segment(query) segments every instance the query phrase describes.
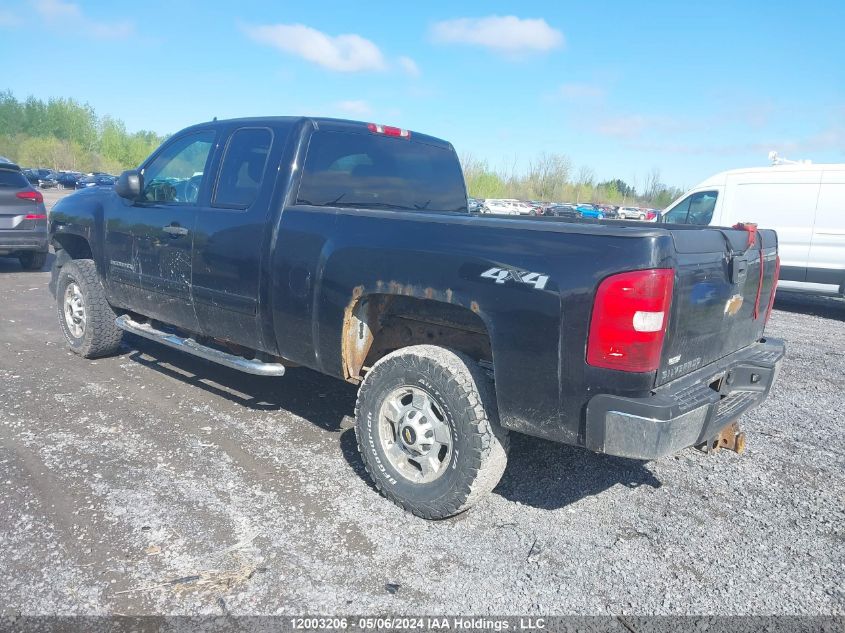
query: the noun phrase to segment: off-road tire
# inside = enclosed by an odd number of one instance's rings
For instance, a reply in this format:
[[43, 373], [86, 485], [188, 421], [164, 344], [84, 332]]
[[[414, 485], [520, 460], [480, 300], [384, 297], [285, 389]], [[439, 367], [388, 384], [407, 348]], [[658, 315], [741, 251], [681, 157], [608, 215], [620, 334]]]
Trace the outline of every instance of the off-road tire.
[[[94, 262], [88, 259], [77, 259], [65, 263], [59, 272], [56, 295], [59, 323], [71, 350], [84, 358], [95, 358], [112, 354], [120, 347], [123, 333], [115, 324], [116, 315], [108, 302]], [[67, 326], [64, 313], [64, 297], [67, 286], [74, 281], [82, 292], [86, 316], [86, 323], [81, 337], [75, 337]]]
[[20, 255], [19, 256], [19, 260], [24, 270], [31, 271], [41, 271], [46, 263], [47, 256], [47, 252], [29, 251]]
[[[382, 494], [408, 512], [425, 519], [445, 519], [467, 510], [496, 486], [505, 470], [509, 445], [508, 432], [499, 426], [492, 380], [474, 361], [462, 353], [433, 345], [417, 345], [398, 350], [380, 359], [367, 374], [359, 390], [355, 411], [358, 448], [369, 476]], [[391, 392], [403, 386], [411, 386], [429, 392], [444, 413], [451, 430], [453, 448], [449, 465], [440, 477], [429, 483], [415, 483], [399, 474], [385, 454], [381, 442], [378, 418], [382, 404]]]

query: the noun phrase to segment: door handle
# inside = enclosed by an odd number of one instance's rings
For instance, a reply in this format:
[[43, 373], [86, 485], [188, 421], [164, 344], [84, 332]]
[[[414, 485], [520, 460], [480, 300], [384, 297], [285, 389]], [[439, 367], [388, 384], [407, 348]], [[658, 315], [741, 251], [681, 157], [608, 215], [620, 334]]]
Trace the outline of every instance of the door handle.
[[167, 233], [172, 237], [184, 236], [189, 233], [189, 229], [173, 224], [162, 227], [162, 230]]

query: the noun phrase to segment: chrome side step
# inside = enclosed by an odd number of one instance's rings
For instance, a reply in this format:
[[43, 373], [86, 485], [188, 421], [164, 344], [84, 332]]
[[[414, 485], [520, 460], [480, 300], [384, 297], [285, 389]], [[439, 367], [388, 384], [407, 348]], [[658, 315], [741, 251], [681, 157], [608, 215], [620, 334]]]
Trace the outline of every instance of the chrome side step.
[[281, 364], [248, 359], [197, 343], [193, 338], [185, 338], [154, 328], [150, 324], [136, 322], [127, 315], [122, 315], [115, 320], [115, 324], [120, 329], [175, 349], [180, 350], [213, 362], [254, 375], [265, 376], [283, 376], [286, 368]]

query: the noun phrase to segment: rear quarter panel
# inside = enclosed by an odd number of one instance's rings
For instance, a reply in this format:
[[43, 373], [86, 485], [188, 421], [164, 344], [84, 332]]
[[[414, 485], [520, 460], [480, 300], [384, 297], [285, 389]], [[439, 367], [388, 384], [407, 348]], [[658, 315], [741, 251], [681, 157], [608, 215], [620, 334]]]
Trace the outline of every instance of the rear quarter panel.
[[[670, 264], [670, 248], [660, 249], [658, 237], [644, 237], [641, 230], [567, 224], [545, 219], [510, 219], [406, 212], [292, 207], [283, 210], [278, 246], [286, 253], [276, 272], [274, 322], [282, 356], [342, 378], [342, 333], [345, 310], [360, 297], [372, 294], [395, 294], [459, 305], [479, 315], [491, 339], [500, 420], [508, 428], [564, 442], [578, 443], [582, 430], [582, 414], [593, 386], [606, 393], [640, 394], [650, 388], [655, 374], [627, 374], [586, 367], [584, 357], [592, 300], [598, 281], [616, 271]], [[493, 270], [511, 269], [518, 274], [498, 280]], [[514, 280], [534, 272], [531, 284]], [[548, 281], [538, 288], [539, 275], [548, 276]]]

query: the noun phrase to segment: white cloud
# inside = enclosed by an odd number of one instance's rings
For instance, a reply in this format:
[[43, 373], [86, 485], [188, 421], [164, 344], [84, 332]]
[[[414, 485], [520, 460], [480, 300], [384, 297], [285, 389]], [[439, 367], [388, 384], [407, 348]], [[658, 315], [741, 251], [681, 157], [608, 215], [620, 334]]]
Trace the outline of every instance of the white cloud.
[[594, 100], [603, 98], [606, 94], [606, 90], [599, 86], [587, 83], [565, 83], [560, 86], [556, 92], [555, 96], [568, 101], [575, 101]]
[[548, 51], [562, 46], [564, 42], [563, 34], [558, 30], [553, 28], [543, 19], [522, 19], [515, 16], [500, 16], [495, 15], [479, 18], [459, 18], [435, 23], [431, 29], [431, 35], [434, 42], [465, 44], [485, 47], [501, 53], [514, 54]]
[[331, 36], [315, 29], [301, 24], [277, 24], [275, 25], [243, 25], [242, 29], [250, 38], [259, 43], [271, 46], [286, 53], [294, 55], [330, 70], [341, 72], [354, 72], [382, 70], [387, 67], [380, 48], [371, 41], [356, 34], [345, 34]]
[[770, 134], [763, 136], [755, 134], [752, 140], [747, 142], [729, 143], [711, 143], [706, 140], [699, 142], [643, 142], [637, 141], [627, 144], [633, 149], [668, 154], [691, 155], [757, 155], [761, 161], [766, 157], [769, 151], [774, 150], [793, 159], [813, 159], [813, 152], [830, 152], [845, 155], [845, 126], [832, 125], [808, 136], [793, 138], [786, 138]]
[[596, 131], [603, 135], [615, 138], [626, 139], [631, 139], [639, 137], [649, 124], [643, 115], [623, 115], [605, 119], [599, 122], [596, 126]]
[[597, 132], [605, 136], [625, 140], [633, 140], [645, 136], [652, 136], [656, 134], [675, 134], [693, 131], [702, 127], [702, 122], [683, 120], [667, 116], [648, 116], [637, 114], [627, 114], [602, 119], [594, 126]]
[[75, 30], [97, 38], [108, 39], [113, 38], [117, 39], [129, 36], [134, 33], [134, 25], [129, 21], [111, 22], [105, 22], [92, 19], [86, 16], [77, 4], [60, 0], [32, 0], [32, 6], [41, 18], [46, 22], [52, 25]]
[[335, 104], [335, 107], [342, 112], [349, 115], [362, 116], [368, 115], [372, 113], [372, 109], [366, 100], [346, 100], [345, 101], [341, 101]]
[[414, 60], [409, 57], [405, 56], [400, 56], [397, 61], [398, 65], [406, 72], [406, 74], [412, 77], [420, 77], [420, 71], [418, 66]]

